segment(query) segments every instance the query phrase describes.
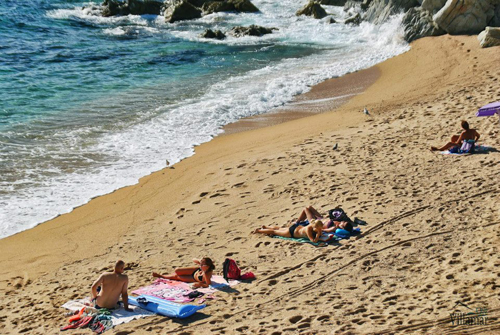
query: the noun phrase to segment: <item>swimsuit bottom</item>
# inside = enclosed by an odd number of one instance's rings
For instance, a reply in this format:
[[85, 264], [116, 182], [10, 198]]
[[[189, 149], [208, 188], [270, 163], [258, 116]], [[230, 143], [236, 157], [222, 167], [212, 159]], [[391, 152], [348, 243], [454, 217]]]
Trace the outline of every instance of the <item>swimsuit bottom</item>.
[[305, 226], [309, 225], [309, 221], [308, 220], [304, 220], [306, 221], [298, 222], [294, 223], [293, 225], [289, 227], [289, 232], [292, 238], [296, 238], [294, 236], [294, 233], [297, 227], [301, 226]]

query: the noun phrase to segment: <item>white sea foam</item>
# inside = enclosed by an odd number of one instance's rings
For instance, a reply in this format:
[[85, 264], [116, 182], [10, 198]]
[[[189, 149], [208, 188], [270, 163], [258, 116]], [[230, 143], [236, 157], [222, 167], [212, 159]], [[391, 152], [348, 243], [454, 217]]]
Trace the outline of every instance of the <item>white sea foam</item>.
[[[379, 27], [363, 22], [358, 28], [341, 24], [327, 24], [322, 20], [295, 16], [295, 12], [305, 4], [289, 0], [274, 2], [254, 0], [263, 13], [248, 14], [216, 13], [191, 22], [165, 23], [162, 17], [129, 16], [114, 18], [103, 18], [97, 15], [96, 9], [63, 9], [50, 11], [47, 15], [55, 19], [77, 19], [103, 26], [102, 30], [105, 35], [118, 36], [130, 33], [130, 29], [144, 28], [137, 33], [166, 33], [191, 41], [236, 45], [255, 44], [267, 44], [262, 48], [271, 48], [275, 45], [308, 45], [319, 49], [318, 53], [298, 59], [289, 58], [243, 74], [226, 78], [213, 84], [202, 96], [185, 100], [173, 105], [160, 106], [131, 126], [104, 134], [92, 144], [83, 146], [78, 139], [90, 129], [84, 128], [60, 135], [59, 147], [44, 150], [75, 152], [79, 158], [88, 157], [88, 168], [80, 171], [64, 171], [56, 166], [44, 171], [45, 178], [31, 187], [17, 189], [16, 193], [10, 193], [16, 186], [33, 183], [29, 175], [40, 173], [36, 168], [31, 172], [26, 168], [25, 178], [6, 188], [8, 197], [0, 197], [0, 237], [4, 237], [28, 228], [85, 203], [95, 196], [111, 192], [121, 187], [137, 183], [139, 178], [164, 167], [167, 159], [172, 165], [194, 154], [194, 146], [208, 141], [222, 131], [221, 127], [244, 117], [263, 113], [291, 101], [294, 96], [308, 91], [311, 86], [324, 80], [368, 67], [408, 50], [408, 45], [401, 39], [400, 16]], [[208, 27], [226, 30], [232, 26], [256, 24], [280, 29], [274, 33], [261, 38], [249, 37], [238, 38], [230, 37], [222, 41], [208, 41], [200, 38], [199, 34]], [[338, 7], [327, 7], [336, 19], [345, 19], [345, 13]], [[106, 156], [95, 164], [94, 156]], [[48, 152], [37, 152], [32, 155], [44, 155]]]

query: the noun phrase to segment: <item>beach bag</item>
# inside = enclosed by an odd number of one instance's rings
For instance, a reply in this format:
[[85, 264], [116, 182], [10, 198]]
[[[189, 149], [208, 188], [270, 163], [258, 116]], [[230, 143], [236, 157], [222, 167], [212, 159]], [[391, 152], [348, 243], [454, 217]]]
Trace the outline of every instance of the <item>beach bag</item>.
[[464, 140], [462, 145], [460, 148], [459, 152], [462, 153], [472, 153], [474, 152], [475, 142], [474, 140]]
[[329, 210], [329, 212], [328, 212], [330, 220], [334, 221], [338, 221], [340, 222], [344, 221], [350, 223], [352, 226], [353, 222], [347, 215], [343, 209], [339, 207], [337, 207], [337, 208]]
[[227, 258], [226, 258], [223, 264], [223, 276], [226, 281], [228, 281], [228, 279], [239, 279], [241, 274], [241, 270], [240, 269], [237, 265], [235, 260]]

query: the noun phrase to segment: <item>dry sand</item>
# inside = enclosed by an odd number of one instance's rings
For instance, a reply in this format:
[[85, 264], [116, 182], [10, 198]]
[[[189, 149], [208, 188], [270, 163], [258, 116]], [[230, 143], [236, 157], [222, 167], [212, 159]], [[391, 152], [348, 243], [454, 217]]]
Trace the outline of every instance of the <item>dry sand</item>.
[[[226, 256], [236, 259], [244, 271], [254, 271], [258, 280], [236, 286], [237, 292], [217, 294], [218, 299], [191, 318], [182, 320], [154, 317], [122, 325], [109, 332], [119, 334], [164, 333], [181, 334], [392, 334], [500, 334], [500, 253], [499, 152], [458, 157], [429, 152], [429, 145], [440, 145], [460, 129], [460, 119], [467, 119], [482, 135], [480, 143], [500, 148], [498, 118], [477, 118], [473, 115], [479, 106], [500, 99], [500, 48], [480, 49], [476, 38], [445, 36], [414, 41], [411, 51], [376, 66], [381, 77], [368, 89], [337, 110], [269, 127], [219, 137], [197, 148], [195, 155], [174, 166], [141, 179], [138, 184], [95, 199], [86, 205], [28, 231], [0, 240], [0, 334], [53, 334], [67, 321], [61, 306], [66, 300], [86, 295], [94, 278], [119, 258], [129, 262], [131, 289], [150, 283], [152, 270], [167, 271], [190, 264], [192, 257], [211, 256], [219, 267]], [[361, 237], [323, 248], [249, 234], [261, 224], [281, 224], [295, 217], [305, 205], [311, 204], [323, 211], [340, 204], [351, 215], [368, 221]], [[474, 308], [488, 307], [486, 326], [451, 326], [450, 312], [468, 312], [457, 301]], [[367, 105], [372, 117], [360, 112]], [[71, 332], [90, 334], [90, 330]]]

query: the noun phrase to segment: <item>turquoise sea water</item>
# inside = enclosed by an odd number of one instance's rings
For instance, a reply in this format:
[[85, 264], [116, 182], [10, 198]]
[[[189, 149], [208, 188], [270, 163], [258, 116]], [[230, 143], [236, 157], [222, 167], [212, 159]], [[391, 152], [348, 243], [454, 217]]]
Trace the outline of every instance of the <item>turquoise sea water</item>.
[[[364, 23], [359, 28], [296, 16], [295, 12], [307, 2], [253, 0], [261, 12], [252, 14], [216, 13], [197, 20], [167, 24], [162, 16], [134, 16], [103, 18], [99, 16], [99, 3], [70, 0], [1, 0], [0, 5], [0, 238], [31, 227], [86, 202], [91, 198], [137, 182], [138, 178], [165, 167], [167, 160], [174, 163], [193, 154], [193, 147], [220, 133], [223, 125], [247, 116], [264, 113], [287, 102], [320, 81], [370, 66], [407, 50], [408, 46], [402, 41], [398, 17], [384, 25], [377, 27]], [[222, 41], [204, 40], [198, 35], [208, 28], [227, 31], [233, 26], [251, 24], [279, 28], [273, 34], [260, 37], [228, 38]], [[340, 7], [325, 7], [340, 22], [348, 16]]]

